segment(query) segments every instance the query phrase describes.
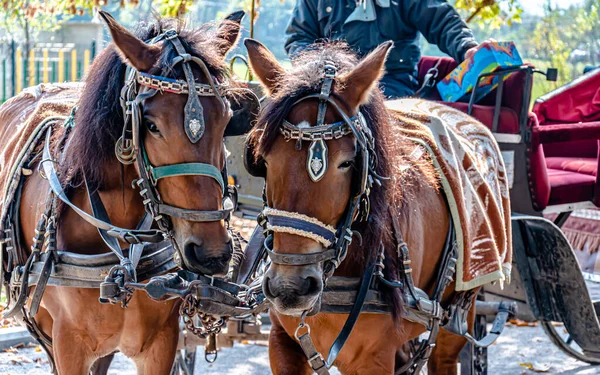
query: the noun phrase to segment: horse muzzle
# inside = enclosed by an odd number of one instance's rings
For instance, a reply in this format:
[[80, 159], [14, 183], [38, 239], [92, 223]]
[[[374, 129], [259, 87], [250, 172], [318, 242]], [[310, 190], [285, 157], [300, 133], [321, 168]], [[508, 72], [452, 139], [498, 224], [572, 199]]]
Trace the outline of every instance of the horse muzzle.
[[186, 240], [183, 246], [183, 256], [184, 258], [183, 267], [193, 272], [209, 276], [213, 275], [217, 276], [227, 274], [229, 266], [229, 261], [231, 260], [233, 248], [231, 240], [218, 248], [208, 248], [204, 246], [202, 240], [191, 238]]
[[270, 269], [265, 276], [263, 283], [263, 291], [268, 300], [270, 301], [277, 311], [283, 314], [296, 316], [307, 310], [311, 310], [314, 306], [323, 290], [323, 283], [321, 275], [314, 272], [304, 272], [305, 275], [293, 276], [288, 276], [278, 275]]

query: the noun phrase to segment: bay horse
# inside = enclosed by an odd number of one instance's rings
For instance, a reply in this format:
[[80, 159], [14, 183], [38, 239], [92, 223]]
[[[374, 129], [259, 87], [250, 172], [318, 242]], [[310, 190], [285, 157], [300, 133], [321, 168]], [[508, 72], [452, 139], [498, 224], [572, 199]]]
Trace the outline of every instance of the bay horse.
[[[50, 176], [46, 165], [55, 162], [66, 196], [56, 203], [55, 248], [84, 256], [108, 253], [114, 247], [115, 237], [110, 240], [94, 225], [92, 193], [96, 191], [107, 216], [104, 220], [116, 228], [135, 228], [149, 211], [162, 231], [149, 230], [173, 241], [177, 263], [187, 270], [208, 275], [226, 273], [232, 253], [232, 241], [225, 218], [232, 208], [223, 208], [224, 187], [221, 172], [225, 166], [224, 133], [228, 124], [236, 120], [228, 86], [229, 75], [224, 56], [237, 42], [243, 12], [237, 12], [219, 24], [189, 28], [177, 21], [164, 19], [140, 24], [136, 33], [126, 30], [107, 12], [98, 13], [109, 28], [113, 42], [93, 61], [82, 88], [73, 86], [77, 110], [68, 122], [74, 125], [69, 136], [57, 126], [54, 130], [57, 134], [45, 139], [53, 155], [40, 161], [38, 156], [28, 165], [32, 173], [25, 176], [18, 211], [22, 257], [28, 260], [30, 248], [37, 244], [36, 223], [45, 212]], [[173, 364], [179, 335], [179, 301], [154, 302], [144, 293], [136, 291], [125, 309], [118, 305], [100, 304], [98, 289], [56, 286], [47, 284], [36, 318], [29, 316], [28, 322], [40, 328], [39, 335], [51, 339], [49, 353], [54, 357], [57, 373], [87, 375], [96, 360], [117, 350], [134, 360], [139, 374], [168, 374]], [[35, 111], [40, 98], [48, 99], [61, 85], [32, 88], [0, 106], [0, 132], [3, 140], [10, 140]], [[117, 247], [140, 242], [135, 237], [133, 230], [117, 236]], [[1, 171], [6, 176], [9, 166], [3, 165]]]
[[[435, 291], [438, 272], [444, 265], [442, 257], [452, 231], [448, 206], [436, 178], [436, 172], [430, 161], [409, 157], [414, 148], [397, 130], [403, 125], [392, 118], [384, 105], [384, 99], [377, 87], [391, 43], [382, 44], [359, 62], [344, 44], [329, 43], [313, 45], [294, 60], [290, 71], [286, 71], [267, 48], [255, 40], [245, 40], [251, 68], [269, 95], [269, 103], [263, 109], [248, 142], [247, 163], [250, 173], [265, 177], [265, 208], [258, 220], [272, 236], [264, 243], [272, 262], [263, 280], [263, 291], [270, 302], [272, 326], [269, 341], [270, 364], [274, 374], [328, 374], [322, 353], [329, 350], [349, 315], [318, 312], [324, 289], [324, 279], [330, 275], [359, 278], [364, 274], [374, 249], [384, 249], [385, 261], [382, 275], [388, 280], [394, 279], [402, 265], [397, 248], [409, 249], [413, 284], [431, 296]], [[344, 374], [393, 374], [407, 362], [405, 345], [426, 331], [424, 326], [401, 318], [406, 307], [399, 287], [384, 287], [383, 291], [392, 310], [391, 314], [360, 314], [346, 344], [333, 363]], [[463, 337], [441, 330], [427, 366], [430, 374], [456, 374], [459, 354], [467, 340]], [[457, 293], [452, 282], [442, 294], [441, 305], [447, 307]], [[474, 306], [468, 309], [468, 327], [473, 330]], [[358, 196], [370, 190], [370, 200], [363, 200]], [[370, 161], [364, 161], [366, 149], [372, 155]], [[312, 342], [303, 342], [306, 336], [312, 336]], [[368, 216], [366, 221], [357, 220], [361, 215]], [[390, 176], [392, 181], [383, 181], [383, 176]], [[358, 238], [347, 247], [353, 235]]]

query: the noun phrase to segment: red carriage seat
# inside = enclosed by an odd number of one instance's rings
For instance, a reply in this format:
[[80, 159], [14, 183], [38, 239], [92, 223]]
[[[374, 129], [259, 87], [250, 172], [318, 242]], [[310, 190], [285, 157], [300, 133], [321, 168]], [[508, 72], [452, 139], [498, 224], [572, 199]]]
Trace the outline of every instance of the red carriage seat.
[[600, 203], [600, 188], [598, 176], [599, 154], [598, 139], [600, 139], [600, 71], [594, 71], [538, 99], [533, 107], [539, 121], [532, 124], [532, 142], [530, 150], [530, 173], [534, 177], [531, 185], [535, 208], [542, 210], [549, 206], [585, 202], [593, 202], [597, 207]]
[[[519, 134], [520, 130], [520, 121], [519, 117], [523, 106], [523, 101], [525, 93], [523, 89], [524, 85], [525, 76], [524, 72], [519, 72], [506, 79], [502, 99], [502, 107], [500, 111], [500, 117], [497, 132], [508, 134]], [[446, 57], [438, 57], [424, 56], [418, 65], [419, 73], [419, 82], [422, 83], [427, 72], [439, 62], [438, 69], [438, 75], [436, 82], [444, 78], [457, 67], [457, 63], [453, 59]], [[491, 129], [493, 124], [494, 114], [495, 94], [491, 94], [482, 99], [479, 103], [473, 106], [472, 116], [476, 118]], [[464, 112], [468, 112], [468, 103], [458, 102], [453, 103], [443, 103]], [[427, 94], [427, 99], [441, 101], [441, 97], [435, 87]]]
[[[528, 102], [531, 92], [525, 92], [527, 75], [524, 71], [518, 72], [506, 79], [503, 92], [499, 123], [497, 133], [526, 135], [523, 128], [528, 127], [532, 135], [528, 149], [528, 158], [527, 163], [529, 188], [534, 208], [540, 211], [550, 206], [583, 202], [593, 202], [600, 205], [600, 191], [598, 177], [599, 148], [597, 139], [600, 139], [600, 121], [600, 107], [600, 70], [597, 70], [568, 85], [542, 97], [536, 103], [533, 114], [528, 112]], [[423, 57], [419, 65], [419, 81], [422, 82], [429, 69], [433, 68], [439, 60], [437, 81], [441, 80], [458, 65], [450, 58]], [[472, 115], [488, 127], [492, 127], [494, 116], [495, 94], [490, 94], [473, 107]], [[467, 113], [468, 103], [444, 103]], [[428, 95], [429, 100], [442, 100], [434, 88]]]

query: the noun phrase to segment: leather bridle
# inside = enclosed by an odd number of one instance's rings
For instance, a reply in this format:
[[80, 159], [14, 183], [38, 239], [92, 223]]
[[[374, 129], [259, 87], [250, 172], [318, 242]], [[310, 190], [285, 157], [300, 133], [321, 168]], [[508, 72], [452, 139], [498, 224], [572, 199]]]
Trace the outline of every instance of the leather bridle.
[[[41, 165], [49, 181], [53, 193], [89, 223], [97, 227], [105, 243], [121, 259], [121, 264], [134, 279], [136, 265], [130, 258], [138, 259], [143, 246], [136, 246], [146, 242], [162, 242], [167, 237], [173, 240], [171, 217], [196, 222], [228, 221], [235, 206], [235, 188], [226, 185], [227, 175], [225, 162], [221, 171], [213, 165], [204, 163], [184, 163], [161, 166], [153, 166], [150, 162], [141, 138], [142, 108], [144, 101], [162, 92], [169, 92], [188, 96], [184, 114], [184, 126], [186, 134], [192, 143], [196, 143], [204, 135], [205, 127], [203, 109], [198, 96], [212, 96], [217, 98], [224, 114], [230, 107], [223, 95], [229, 91], [228, 84], [216, 84], [207, 66], [200, 58], [192, 56], [186, 52], [175, 30], [169, 30], [147, 42], [153, 44], [163, 41], [172, 43], [177, 55], [171, 62], [170, 70], [181, 64], [185, 77], [185, 81], [140, 72], [131, 67], [127, 67], [125, 83], [121, 91], [120, 101], [124, 117], [124, 125], [122, 134], [115, 146], [115, 154], [120, 162], [127, 165], [135, 163], [141, 177], [132, 183], [139, 188], [147, 214], [157, 222], [159, 230], [150, 229], [151, 221], [144, 217], [137, 229], [124, 229], [112, 225], [96, 190], [92, 192], [86, 184], [93, 214], [88, 214], [70, 202], [59, 180], [50, 151], [50, 128], [47, 133], [44, 155]], [[163, 202], [157, 187], [157, 181], [164, 178], [187, 175], [212, 177], [219, 185], [223, 196], [223, 210], [192, 210], [168, 205]], [[196, 83], [191, 66], [192, 62], [199, 66], [209, 83]], [[123, 256], [119, 243], [115, 239], [129, 243], [132, 248], [129, 258]], [[180, 267], [184, 259], [175, 241], [171, 241], [176, 250], [176, 261]], [[65, 123], [73, 123], [73, 113]], [[142, 92], [142, 87], [149, 88]]]
[[[295, 140], [297, 150], [301, 150], [303, 141], [310, 142], [306, 168], [310, 177], [315, 183], [323, 177], [327, 169], [327, 146], [325, 141], [339, 139], [350, 134], [356, 139], [358, 171], [359, 175], [352, 192], [353, 196], [346, 207], [345, 214], [336, 229], [312, 217], [293, 212], [282, 211], [269, 207], [265, 197], [265, 207], [258, 218], [258, 223], [263, 227], [265, 234], [264, 244], [272, 263], [293, 266], [324, 263], [324, 282], [330, 277], [345, 258], [354, 233], [350, 227], [357, 220], [366, 220], [369, 214], [369, 195], [374, 184], [380, 185], [385, 178], [378, 175], [375, 171], [377, 162], [374, 139], [363, 114], [359, 112], [356, 116], [350, 117], [330, 95], [337, 71], [334, 63], [326, 62], [323, 69], [323, 79], [320, 93], [306, 95], [295, 102], [294, 106], [303, 101], [315, 98], [319, 100], [316, 126], [300, 128], [284, 120], [280, 131], [286, 141]], [[301, 254], [278, 254], [272, 249], [273, 235], [276, 231], [299, 235], [317, 241], [326, 247], [325, 251], [319, 253]], [[325, 113], [329, 105], [341, 116], [342, 121], [332, 124], [324, 124]]]
[[[225, 184], [226, 172], [210, 164], [200, 163], [184, 163], [155, 167], [150, 163], [144, 145], [141, 141], [142, 106], [144, 101], [163, 91], [179, 94], [187, 94], [188, 98], [184, 112], [184, 128], [189, 139], [193, 144], [200, 140], [205, 130], [203, 109], [198, 96], [212, 96], [217, 98], [224, 113], [230, 106], [221, 96], [227, 91], [227, 84], [216, 85], [206, 65], [200, 58], [188, 55], [174, 30], [169, 30], [149, 42], [153, 44], [164, 40], [172, 43], [178, 55], [171, 61], [171, 71], [179, 64], [182, 66], [186, 82], [140, 72], [132, 68], [128, 68], [126, 83], [121, 92], [121, 100], [125, 121], [122, 135], [117, 143], [115, 151], [120, 161], [125, 164], [137, 163], [140, 177], [134, 184], [139, 188], [147, 212], [153, 216], [160, 229], [167, 233], [171, 233], [171, 223], [167, 216], [195, 222], [205, 222], [227, 220], [234, 207]], [[223, 210], [191, 210], [164, 204], [157, 189], [157, 181], [164, 178], [184, 175], [206, 176], [213, 179], [219, 184], [223, 197]], [[207, 78], [208, 84], [196, 84], [191, 66], [192, 61], [198, 66]], [[149, 89], [144, 92], [140, 90], [143, 85]]]

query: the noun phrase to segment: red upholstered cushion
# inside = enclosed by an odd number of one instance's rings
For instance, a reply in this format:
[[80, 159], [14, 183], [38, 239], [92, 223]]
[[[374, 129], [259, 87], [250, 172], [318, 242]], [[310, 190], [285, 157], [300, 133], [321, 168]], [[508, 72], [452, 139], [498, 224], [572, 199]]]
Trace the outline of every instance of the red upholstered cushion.
[[596, 177], [579, 173], [552, 169], [548, 169], [548, 176], [551, 188], [548, 205], [553, 205], [589, 201], [593, 200], [595, 180]]
[[[519, 121], [517, 113], [510, 108], [502, 107], [500, 113], [500, 117], [498, 127], [498, 133], [513, 134], [519, 134]], [[473, 108], [472, 116], [476, 118], [490, 129], [492, 128], [494, 115], [494, 107], [479, 105], [474, 105]], [[468, 109], [468, 104], [466, 103], [454, 102], [456, 103], [443, 103], [447, 105], [467, 113]]]
[[546, 157], [546, 164], [549, 169], [559, 170], [571, 172], [575, 172], [592, 176], [597, 176], [597, 170], [598, 162], [596, 158], [584, 158], [562, 157]]
[[555, 90], [539, 98], [536, 102], [533, 110], [538, 116], [540, 124], [571, 123], [600, 121], [600, 70], [595, 70], [562, 87]]

